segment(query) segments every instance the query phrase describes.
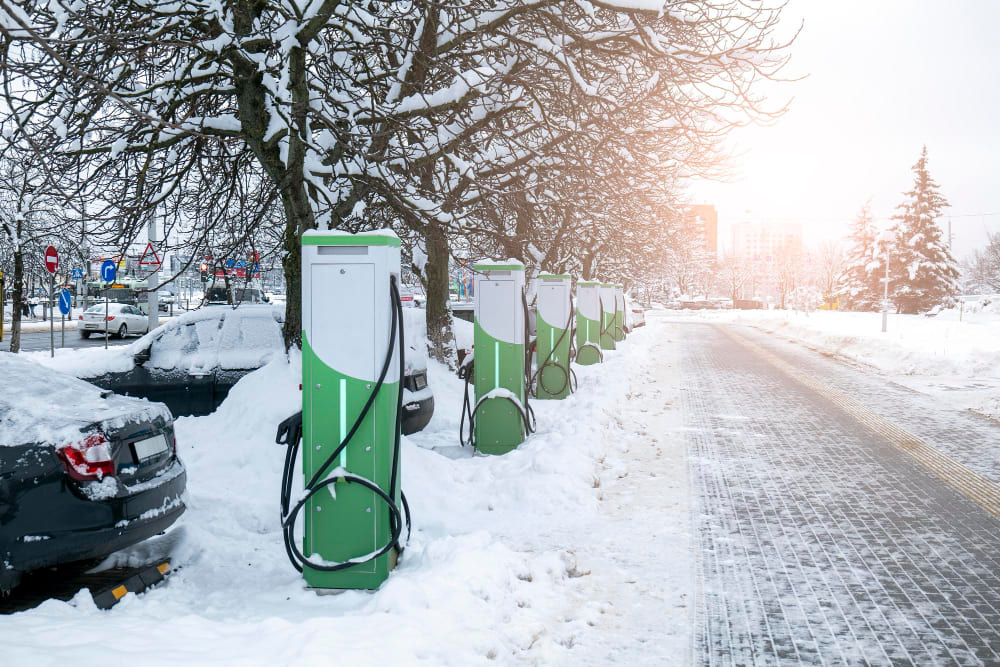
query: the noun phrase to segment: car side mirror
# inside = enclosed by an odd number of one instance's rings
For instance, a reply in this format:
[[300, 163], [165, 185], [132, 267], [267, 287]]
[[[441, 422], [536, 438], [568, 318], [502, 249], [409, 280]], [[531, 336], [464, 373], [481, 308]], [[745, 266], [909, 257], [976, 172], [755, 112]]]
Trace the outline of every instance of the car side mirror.
[[149, 361], [151, 357], [150, 347], [135, 354], [134, 354], [133, 358], [135, 363], [140, 366]]

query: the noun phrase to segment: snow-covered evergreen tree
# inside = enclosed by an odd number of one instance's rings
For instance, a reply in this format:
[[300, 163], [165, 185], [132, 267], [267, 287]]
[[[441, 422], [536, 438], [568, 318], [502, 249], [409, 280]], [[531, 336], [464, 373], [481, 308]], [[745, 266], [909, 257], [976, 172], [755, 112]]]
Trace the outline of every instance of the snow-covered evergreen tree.
[[873, 310], [877, 308], [882, 296], [882, 292], [880, 280], [883, 276], [884, 266], [882, 262], [883, 255], [878, 250], [876, 231], [871, 213], [870, 200], [864, 204], [853, 223], [850, 237], [851, 243], [845, 259], [845, 265], [837, 279], [837, 288], [835, 295], [840, 301], [841, 309], [854, 310]]
[[905, 313], [922, 312], [950, 299], [957, 293], [959, 272], [956, 262], [943, 239], [941, 230], [936, 223], [943, 208], [950, 205], [938, 191], [939, 187], [930, 175], [927, 166], [927, 150], [925, 145], [919, 159], [913, 166], [915, 186], [905, 194], [906, 200], [896, 208], [901, 211], [892, 217], [896, 222], [893, 228], [895, 244], [890, 261], [890, 295], [897, 305], [897, 311]]

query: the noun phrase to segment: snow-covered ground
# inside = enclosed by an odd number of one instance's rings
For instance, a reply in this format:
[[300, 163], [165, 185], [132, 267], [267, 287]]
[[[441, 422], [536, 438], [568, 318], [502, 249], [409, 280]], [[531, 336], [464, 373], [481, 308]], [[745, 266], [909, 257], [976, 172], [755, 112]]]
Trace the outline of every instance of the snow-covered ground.
[[809, 313], [786, 310], [764, 310], [672, 311], [670, 317], [746, 324], [801, 343], [827, 354], [872, 367], [892, 377], [893, 381], [923, 392], [937, 395], [949, 403], [1000, 418], [1000, 296], [984, 303], [966, 303], [961, 307], [942, 311], [934, 316], [889, 314], [886, 333], [881, 333], [881, 313], [815, 311]]
[[[403, 440], [403, 486], [413, 511], [414, 533], [400, 564], [379, 591], [320, 595], [307, 589], [285, 558], [279, 527], [279, 489], [284, 449], [273, 442], [277, 423], [299, 409], [300, 361], [276, 361], [240, 381], [220, 409], [208, 417], [177, 419], [179, 451], [188, 468], [187, 512], [169, 533], [112, 557], [104, 566], [144, 562], [169, 552], [176, 570], [165, 585], [139, 597], [129, 593], [112, 611], [98, 611], [85, 591], [68, 603], [54, 601], [3, 619], [0, 630], [4, 664], [238, 664], [242, 665], [411, 664], [675, 664], [689, 662], [693, 574], [686, 467], [678, 384], [667, 324], [653, 323], [635, 334], [602, 365], [578, 369], [580, 391], [564, 401], [533, 401], [540, 429], [515, 451], [501, 457], [473, 456], [457, 444], [463, 384], [444, 367], [432, 363], [428, 371], [437, 406], [427, 429]], [[50, 364], [73, 366], [75, 353], [65, 352]]]

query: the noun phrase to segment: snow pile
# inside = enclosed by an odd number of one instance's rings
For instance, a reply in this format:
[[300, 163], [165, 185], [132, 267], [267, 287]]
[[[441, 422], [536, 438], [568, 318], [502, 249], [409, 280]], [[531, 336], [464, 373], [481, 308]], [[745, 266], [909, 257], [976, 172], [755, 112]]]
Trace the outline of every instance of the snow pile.
[[[81, 664], [80, 636], [104, 650], [82, 662], [135, 661], [145, 664], [211, 663], [248, 664], [373, 664], [388, 661], [450, 665], [577, 662], [583, 647], [611, 650], [593, 643], [594, 629], [630, 611], [631, 604], [612, 609], [613, 586], [629, 588], [636, 577], [585, 551], [595, 545], [631, 549], [619, 543], [632, 509], [628, 506], [601, 524], [602, 494], [628, 474], [621, 456], [631, 446], [652, 455], [651, 438], [633, 421], [648, 409], [643, 401], [630, 402], [632, 382], [655, 362], [646, 353], [657, 332], [636, 332], [620, 351], [606, 354], [606, 364], [577, 369], [581, 390], [564, 401], [533, 401], [540, 430], [518, 449], [501, 457], [476, 456], [457, 445], [463, 383], [438, 362], [427, 369], [436, 400], [435, 416], [425, 430], [403, 439], [403, 486], [413, 512], [414, 534], [398, 567], [379, 591], [322, 596], [305, 589], [303, 580], [286, 560], [279, 528], [279, 490], [284, 448], [273, 443], [277, 423], [300, 409], [300, 358], [278, 359], [240, 380], [216, 414], [177, 419], [178, 449], [188, 468], [187, 513], [168, 534], [114, 555], [105, 565], [141, 563], [170, 552], [176, 572], [166, 585], [140, 597], [129, 594], [112, 612], [99, 612], [84, 592], [69, 603], [53, 601], [8, 619], [0, 628], [0, 641], [11, 664]], [[672, 637], [669, 650], [686, 645], [688, 628], [682, 619], [665, 630], [658, 616], [644, 621]], [[684, 533], [685, 513], [658, 512], [655, 531]], [[685, 587], [688, 583], [680, 551], [668, 561]], [[634, 530], [649, 530], [644, 520]], [[618, 635], [605, 627], [606, 638]]]
[[804, 343], [825, 353], [874, 367], [894, 377], [896, 381], [921, 391], [936, 393], [957, 405], [1000, 417], [1000, 298], [985, 299], [940, 311], [934, 316], [889, 314], [886, 334], [881, 331], [881, 312], [859, 312], [816, 311], [811, 313], [775, 310], [765, 311], [675, 311], [670, 317], [742, 323]]
[[16, 354], [0, 351], [0, 377], [4, 380], [0, 394], [0, 446], [14, 446], [33, 443], [47, 443], [58, 446], [77, 443], [82, 439], [81, 431], [90, 425], [97, 425], [106, 430], [112, 430], [132, 421], [152, 421], [157, 418], [169, 418], [169, 413], [162, 404], [115, 395], [105, 395], [101, 389], [62, 372], [41, 366]]

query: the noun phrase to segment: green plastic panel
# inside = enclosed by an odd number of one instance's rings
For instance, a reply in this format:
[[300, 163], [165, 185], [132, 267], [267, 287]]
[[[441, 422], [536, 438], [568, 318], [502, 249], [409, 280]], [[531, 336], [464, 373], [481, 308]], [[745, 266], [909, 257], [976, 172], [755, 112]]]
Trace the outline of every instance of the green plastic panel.
[[536, 377], [536, 396], [540, 399], [562, 399], [570, 394], [570, 350], [571, 336], [563, 327], [551, 325], [538, 314], [537, 319], [536, 358], [539, 365]]
[[600, 336], [600, 347], [604, 350], [616, 350], [614, 333], [615, 317], [614, 313], [607, 313], [602, 310], [602, 324]]
[[[475, 376], [474, 381], [476, 401], [494, 389], [501, 388], [511, 391], [524, 406], [525, 400], [524, 373], [524, 345], [500, 341], [487, 334], [476, 320], [474, 334], [475, 356]], [[475, 419], [475, 441], [477, 450], [489, 454], [504, 454], [516, 448], [525, 438], [524, 424], [517, 408], [506, 398], [488, 398], [478, 407]]]
[[587, 319], [578, 309], [576, 324], [576, 362], [581, 365], [590, 365], [601, 362], [601, 355], [599, 349], [599, 339], [600, 323], [596, 320]]
[[366, 235], [362, 233], [354, 235], [339, 234], [323, 235], [311, 235], [302, 237], [302, 245], [339, 246], [375, 246], [382, 245], [400, 247], [400, 239], [395, 237], [384, 235]]
[[[390, 512], [384, 501], [372, 491], [357, 484], [338, 482], [314, 495], [304, 506], [303, 554], [307, 557], [316, 554], [324, 560], [339, 562], [365, 556], [381, 548], [390, 538]], [[374, 382], [359, 380], [339, 373], [322, 362], [311, 349], [307, 336], [303, 330], [303, 472], [308, 482], [346, 435], [374, 387]], [[327, 472], [338, 467], [373, 481], [387, 492], [390, 488], [398, 382], [389, 382], [387, 378], [370, 412], [349, 444]], [[387, 578], [398, 557], [394, 549], [376, 559], [334, 572], [322, 572], [305, 566], [303, 576], [310, 587], [333, 589], [376, 589]], [[397, 487], [395, 497], [396, 504], [401, 507], [400, 491]]]

